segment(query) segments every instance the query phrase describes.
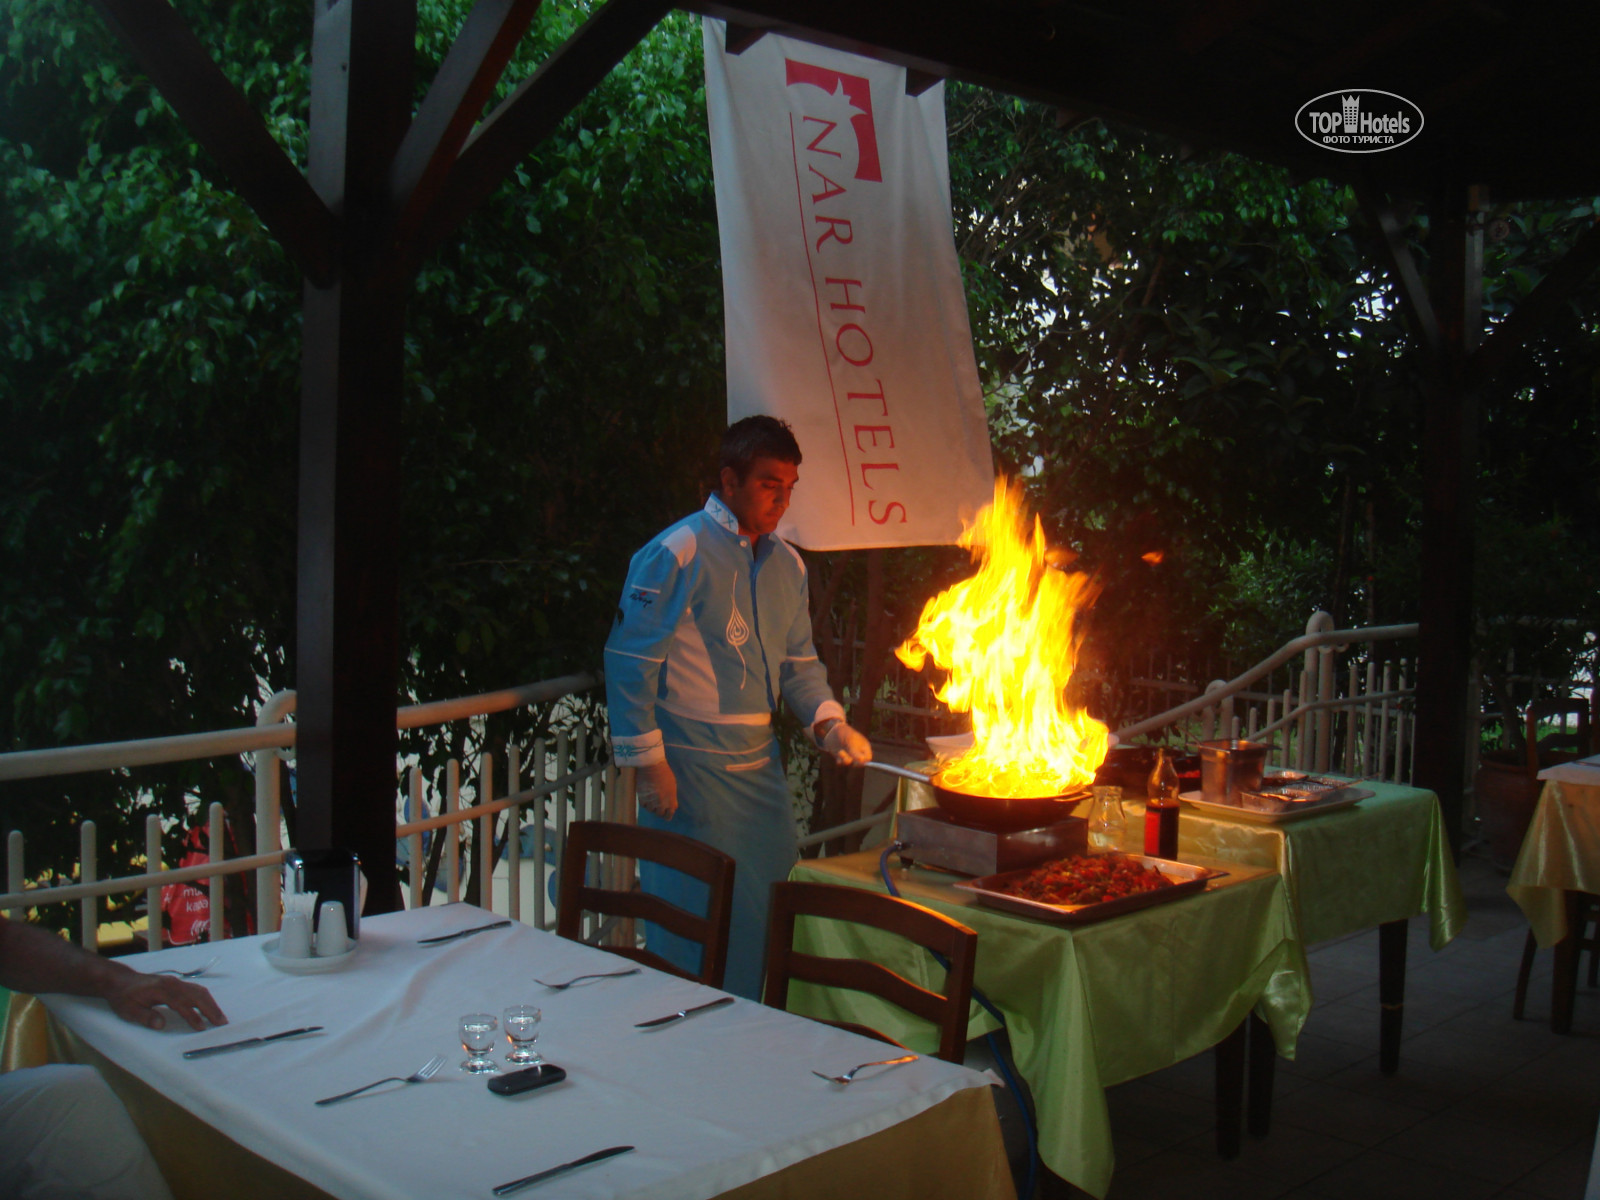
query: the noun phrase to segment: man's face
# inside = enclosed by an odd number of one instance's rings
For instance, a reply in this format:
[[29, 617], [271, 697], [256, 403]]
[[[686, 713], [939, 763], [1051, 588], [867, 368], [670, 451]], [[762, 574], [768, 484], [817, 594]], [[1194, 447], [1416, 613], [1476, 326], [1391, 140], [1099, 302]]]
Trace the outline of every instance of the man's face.
[[741, 532], [754, 537], [767, 536], [775, 531], [789, 504], [792, 491], [798, 479], [798, 470], [795, 464], [768, 457], [758, 457], [753, 463], [744, 481], [739, 482], [735, 471], [729, 467], [722, 468], [720, 497], [739, 521]]

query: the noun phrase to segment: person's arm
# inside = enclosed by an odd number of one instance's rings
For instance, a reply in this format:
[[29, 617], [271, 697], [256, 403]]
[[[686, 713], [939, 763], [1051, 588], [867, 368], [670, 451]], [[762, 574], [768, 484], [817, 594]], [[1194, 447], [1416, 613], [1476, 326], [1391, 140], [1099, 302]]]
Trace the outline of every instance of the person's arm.
[[865, 763], [872, 760], [871, 743], [845, 721], [845, 711], [834, 696], [814, 646], [803, 561], [795, 554], [801, 566], [795, 610], [786, 639], [786, 653], [780, 669], [780, 686], [788, 708], [810, 728], [815, 743], [842, 765]]
[[633, 556], [615, 621], [605, 647], [605, 683], [613, 758], [619, 767], [635, 767], [638, 772], [638, 803], [661, 817], [670, 818], [677, 809], [676, 780], [667, 762], [654, 711], [661, 676], [679, 620], [688, 601], [688, 571], [697, 550], [692, 532], [681, 527], [666, 538], [653, 541]]
[[17, 920], [0, 920], [0, 985], [29, 994], [56, 993], [103, 998], [122, 1019], [158, 1030], [167, 1024], [162, 1008], [174, 1011], [196, 1031], [228, 1021], [205, 987], [172, 976], [144, 974], [115, 961], [85, 952], [59, 936]]

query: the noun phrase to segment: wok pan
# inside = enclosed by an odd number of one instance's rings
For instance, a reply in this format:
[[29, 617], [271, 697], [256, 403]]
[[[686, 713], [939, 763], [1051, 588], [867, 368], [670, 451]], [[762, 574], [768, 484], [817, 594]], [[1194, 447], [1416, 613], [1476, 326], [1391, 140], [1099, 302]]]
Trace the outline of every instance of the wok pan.
[[938, 783], [938, 775], [929, 776], [919, 771], [873, 760], [864, 766], [932, 786], [937, 805], [959, 821], [1002, 832], [1034, 828], [1062, 820], [1070, 816], [1074, 807], [1084, 798], [1086, 788], [1046, 797], [995, 797], [949, 788]]

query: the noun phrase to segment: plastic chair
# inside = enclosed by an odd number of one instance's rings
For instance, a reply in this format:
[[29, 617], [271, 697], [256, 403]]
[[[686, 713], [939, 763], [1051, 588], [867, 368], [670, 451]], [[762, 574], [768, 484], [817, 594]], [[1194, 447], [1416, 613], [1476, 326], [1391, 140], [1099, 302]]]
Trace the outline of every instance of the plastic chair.
[[[810, 883], [784, 882], [774, 884], [769, 926], [764, 1002], [772, 1007], [786, 1010], [790, 980], [871, 993], [937, 1026], [940, 1032], [938, 1057], [957, 1064], [963, 1062], [976, 956], [977, 933], [959, 922], [913, 902], [857, 888]], [[860, 959], [826, 958], [794, 950], [795, 920], [799, 916], [848, 921], [898, 935], [941, 956], [949, 963], [943, 995], [922, 987], [877, 963]], [[833, 1025], [899, 1046], [895, 1040], [875, 1030], [854, 1023], [828, 1021]]]
[[[735, 860], [717, 849], [682, 835], [609, 822], [581, 821], [569, 825], [559, 882], [557, 935], [582, 942], [582, 919], [585, 912], [647, 921], [702, 945], [701, 970], [696, 974], [683, 969], [647, 949], [631, 945], [605, 947], [612, 952], [666, 972], [720, 988], [725, 972], [731, 915]], [[625, 892], [593, 886], [586, 881], [587, 856], [593, 852], [649, 861], [682, 872], [708, 885], [707, 909], [703, 918], [635, 887]]]

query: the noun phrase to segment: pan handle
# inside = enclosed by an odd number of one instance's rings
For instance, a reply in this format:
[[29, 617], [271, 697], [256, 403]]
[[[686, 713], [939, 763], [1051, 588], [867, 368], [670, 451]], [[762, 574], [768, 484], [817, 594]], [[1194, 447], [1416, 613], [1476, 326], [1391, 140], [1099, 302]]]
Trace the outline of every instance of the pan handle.
[[874, 760], [863, 764], [866, 768], [873, 769], [921, 783], [932, 783], [932, 778], [925, 773], [908, 768], [884, 762]]

